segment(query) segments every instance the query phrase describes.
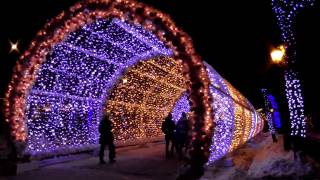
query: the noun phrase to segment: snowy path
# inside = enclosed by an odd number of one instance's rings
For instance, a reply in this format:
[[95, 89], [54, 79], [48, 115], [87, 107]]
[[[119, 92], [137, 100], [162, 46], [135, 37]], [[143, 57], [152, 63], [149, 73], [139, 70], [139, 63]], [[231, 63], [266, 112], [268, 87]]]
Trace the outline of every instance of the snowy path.
[[[114, 164], [98, 165], [98, 157], [90, 157], [83, 159], [57, 164], [46, 166], [36, 170], [25, 172], [13, 177], [7, 177], [8, 180], [65, 180], [97, 180], [101, 179], [120, 180], [147, 180], [151, 179], [158, 180], [156, 179], [166, 180], [175, 179], [176, 175], [176, 170], [178, 166], [178, 161], [174, 159], [168, 160], [164, 158], [164, 142], [152, 143], [139, 146], [121, 148], [117, 149], [117, 162]], [[106, 157], [108, 157], [108, 151], [106, 151]]]

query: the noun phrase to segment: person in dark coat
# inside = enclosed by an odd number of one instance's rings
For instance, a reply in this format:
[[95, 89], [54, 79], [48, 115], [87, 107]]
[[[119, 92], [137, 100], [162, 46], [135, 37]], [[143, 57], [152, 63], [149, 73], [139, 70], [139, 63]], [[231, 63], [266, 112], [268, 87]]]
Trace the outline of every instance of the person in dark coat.
[[180, 160], [182, 159], [183, 155], [182, 151], [183, 147], [185, 147], [187, 151], [188, 145], [188, 138], [189, 126], [187, 116], [185, 112], [183, 112], [182, 115], [177, 124], [175, 134], [175, 139], [176, 149]]
[[104, 152], [106, 145], [108, 145], [109, 151], [109, 161], [110, 163], [114, 163], [115, 161], [115, 150], [114, 139], [112, 131], [112, 123], [109, 119], [109, 117], [107, 113], [100, 123], [99, 128], [100, 137], [99, 141], [100, 145], [100, 150], [99, 154], [100, 164], [104, 164], [106, 163], [104, 160]]
[[[173, 157], [174, 147], [175, 147], [174, 140], [174, 136], [175, 124], [173, 120], [172, 119], [172, 115], [170, 112], [169, 114], [165, 119], [165, 120], [162, 124], [162, 131], [165, 135], [166, 147], [166, 158]], [[171, 147], [169, 152], [169, 144], [171, 141]]]

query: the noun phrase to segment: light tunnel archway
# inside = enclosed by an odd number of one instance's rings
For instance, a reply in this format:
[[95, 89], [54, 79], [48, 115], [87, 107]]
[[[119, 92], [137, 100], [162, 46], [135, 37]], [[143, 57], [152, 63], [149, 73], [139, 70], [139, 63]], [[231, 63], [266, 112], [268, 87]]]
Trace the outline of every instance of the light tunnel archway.
[[[79, 99], [75, 93], [81, 90], [82, 86], [67, 87], [63, 84], [77, 84], [77, 82], [60, 76], [62, 84], [54, 84], [56, 78], [48, 78], [48, 82], [43, 84], [37, 79], [42, 76], [53, 75], [47, 72], [43, 73], [45, 69], [56, 68], [50, 66], [44, 69], [46, 62], [56, 59], [49, 56], [56, 56], [55, 50], [61, 52], [58, 56], [63, 58], [65, 62], [59, 70], [62, 74], [66, 67], [76, 68], [76, 65], [72, 66], [68, 65], [68, 56], [82, 56], [70, 52], [75, 50], [90, 56], [83, 61], [94, 61], [98, 59], [109, 58], [101, 56], [101, 52], [96, 48], [95, 44], [105, 45], [99, 39], [92, 42], [86, 42], [87, 37], [91, 35], [93, 39], [97, 37], [97, 34], [92, 35], [87, 33], [82, 34], [76, 38], [77, 31], [93, 28], [89, 25], [101, 20], [122, 22], [126, 32], [139, 34], [137, 38], [143, 37], [141, 48], [135, 51], [147, 51], [145, 58], [134, 58], [131, 60], [137, 60], [130, 64], [122, 64], [126, 69], [130, 65], [134, 65], [139, 60], [147, 60], [153, 57], [163, 55], [166, 57], [170, 56], [180, 66], [182, 66], [182, 75], [188, 80], [187, 87], [190, 101], [192, 116], [189, 117], [192, 127], [192, 141], [193, 147], [191, 151], [191, 163], [198, 166], [206, 162], [210, 141], [213, 126], [211, 112], [211, 108], [209, 105], [211, 99], [208, 90], [208, 77], [200, 58], [193, 48], [191, 40], [188, 35], [178, 28], [168, 16], [154, 9], [143, 4], [130, 0], [105, 1], [101, 0], [89, 0], [78, 3], [49, 22], [45, 26], [37, 35], [27, 51], [21, 56], [15, 67], [12, 79], [10, 83], [6, 96], [5, 112], [6, 120], [9, 124], [11, 128], [11, 133], [20, 153], [24, 153], [26, 143], [30, 141], [27, 123], [27, 111], [33, 108], [31, 101], [37, 102], [42, 101], [40, 96], [33, 99], [33, 95], [43, 93], [41, 88], [53, 88], [68, 96], [70, 100], [65, 101], [58, 98], [50, 98], [58, 94], [50, 92], [46, 92], [47, 100], [51, 102], [58, 101], [67, 108], [58, 107], [51, 109], [45, 102], [42, 107], [44, 116], [50, 111], [60, 112], [59, 115], [63, 116], [63, 111], [69, 108], [80, 107], [86, 109], [90, 117], [99, 117], [103, 106], [99, 106], [88, 99], [93, 98], [99, 99], [98, 97], [108, 90], [107, 86], [99, 91], [90, 91], [88, 87], [81, 91], [82, 95]], [[114, 37], [114, 41], [109, 43], [119, 45], [117, 41], [127, 37], [120, 32], [119, 37]], [[124, 44], [123, 50], [129, 51], [133, 50], [130, 43]], [[109, 38], [118, 32], [111, 32], [102, 38]], [[111, 52], [110, 56], [117, 57], [122, 60], [119, 56], [124, 55]], [[83, 46], [72, 47], [79, 41], [83, 43]], [[78, 75], [68, 71], [68, 74], [72, 76], [78, 76]], [[87, 74], [89, 80], [95, 79]], [[103, 78], [95, 78], [99, 81], [103, 81]], [[85, 103], [80, 103], [75, 101], [88, 101]], [[63, 55], [66, 48], [67, 55]], [[140, 40], [132, 43], [141, 43]], [[92, 113], [94, 108], [99, 109]], [[102, 60], [101, 63], [109, 63]], [[107, 25], [102, 22], [101, 26]], [[56, 120], [62, 119], [55, 117]], [[93, 68], [98, 68], [91, 66], [87, 66]], [[87, 81], [78, 81], [82, 83]], [[78, 144], [83, 142], [77, 141]], [[84, 70], [80, 68], [79, 71]]]
[[[212, 154], [221, 150], [212, 150], [213, 146], [232, 139], [237, 139], [231, 144], [235, 144], [233, 149], [244, 142], [258, 132], [259, 128], [243, 136], [231, 135], [227, 132], [225, 137], [212, 136], [212, 131], [218, 132], [213, 126], [222, 127], [214, 120], [213, 108], [217, 108], [211, 102], [214, 97], [210, 87], [214, 81], [210, 78], [210, 74], [193, 48], [190, 38], [183, 31], [176, 27], [170, 18], [164, 14], [143, 4], [130, 0], [105, 1], [101, 0], [90, 0], [77, 4], [51, 21], [40, 31], [28, 50], [22, 55], [15, 68], [13, 77], [6, 96], [6, 121], [10, 123], [12, 135], [16, 143], [22, 143], [28, 147], [20, 149], [21, 153], [26, 151], [37, 153], [55, 150], [76, 149], [84, 149], [96, 143], [98, 138], [96, 129], [104, 108], [111, 110], [114, 107], [122, 106], [122, 112], [112, 110], [115, 123], [121, 121], [123, 110], [135, 114], [133, 119], [148, 119], [141, 116], [141, 106], [157, 104], [165, 108], [149, 111], [151, 115], [159, 111], [153, 118], [151, 125], [158, 128], [156, 132], [143, 132], [146, 138], [148, 134], [159, 135], [159, 121], [155, 122], [172, 110], [178, 114], [186, 109], [190, 108], [189, 118], [192, 126], [192, 136], [191, 163], [198, 165], [204, 164]], [[151, 93], [148, 100], [144, 99], [138, 103], [126, 102], [132, 99], [139, 101], [139, 92], [129, 95], [132, 89], [138, 87], [126, 85], [143, 78], [133, 78], [134, 73], [144, 76], [143, 81], [158, 79], [147, 86], [140, 86], [145, 88], [141, 96]], [[246, 120], [235, 118], [237, 126], [232, 125], [228, 122], [232, 132], [241, 131], [243, 126], [248, 130], [254, 129]], [[161, 93], [171, 97], [161, 102], [153, 98]], [[224, 155], [230, 148], [224, 147], [210, 162]], [[116, 131], [123, 136], [118, 140], [128, 139], [131, 135], [125, 136], [121, 131], [122, 127]], [[144, 66], [149, 66], [148, 70], [152, 71], [154, 77], [144, 71]], [[228, 85], [224, 84], [218, 85], [223, 92]], [[164, 72], [168, 77], [161, 78]], [[137, 97], [126, 99], [127, 96]], [[250, 112], [255, 111], [249, 106]], [[247, 113], [246, 118], [253, 114]], [[182, 103], [188, 99], [189, 103]], [[232, 114], [226, 116], [236, 116]], [[42, 140], [48, 142], [44, 144]]]
[[[66, 36], [64, 40], [54, 46], [39, 70], [35, 81], [27, 97], [26, 116], [28, 131], [28, 142], [27, 151], [33, 154], [55, 152], [70, 146], [74, 149], [87, 147], [98, 142], [98, 125], [101, 118], [103, 109], [111, 112], [111, 120], [115, 123], [114, 132], [117, 141], [125, 141], [160, 136], [160, 123], [169, 112], [175, 101], [186, 89], [186, 81], [182, 75], [181, 68], [173, 59], [169, 57], [172, 53], [155, 37], [144, 30], [115, 19], [109, 20], [98, 20], [93, 23], [84, 26]], [[125, 83], [120, 83], [123, 78], [127, 79]], [[105, 105], [106, 99], [109, 104]], [[156, 126], [151, 128], [146, 126]]]

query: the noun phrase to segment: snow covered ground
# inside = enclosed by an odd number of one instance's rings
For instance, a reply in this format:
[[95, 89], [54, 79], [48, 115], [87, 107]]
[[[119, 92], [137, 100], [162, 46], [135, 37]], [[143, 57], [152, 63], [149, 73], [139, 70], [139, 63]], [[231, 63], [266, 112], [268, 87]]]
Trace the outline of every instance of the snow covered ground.
[[[227, 156], [227, 158], [222, 159], [206, 169], [205, 175], [200, 179], [205, 180], [207, 179], [224, 180], [260, 179], [320, 179], [319, 172], [320, 166], [310, 158], [307, 158], [307, 162], [303, 163], [299, 160], [294, 160], [293, 151], [288, 152], [283, 150], [283, 138], [278, 135], [278, 142], [273, 144], [271, 136], [267, 134], [260, 134], [249, 142], [249, 143]], [[231, 161], [233, 162], [233, 166], [229, 166]]]

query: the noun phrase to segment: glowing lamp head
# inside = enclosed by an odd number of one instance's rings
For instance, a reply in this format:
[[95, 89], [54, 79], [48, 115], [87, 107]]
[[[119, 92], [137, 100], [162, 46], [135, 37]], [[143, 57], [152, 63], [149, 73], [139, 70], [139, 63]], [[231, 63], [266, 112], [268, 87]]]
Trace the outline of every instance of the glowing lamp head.
[[279, 48], [272, 51], [271, 54], [272, 61], [275, 63], [280, 63], [282, 61], [285, 54], [285, 50], [284, 46], [280, 46]]

